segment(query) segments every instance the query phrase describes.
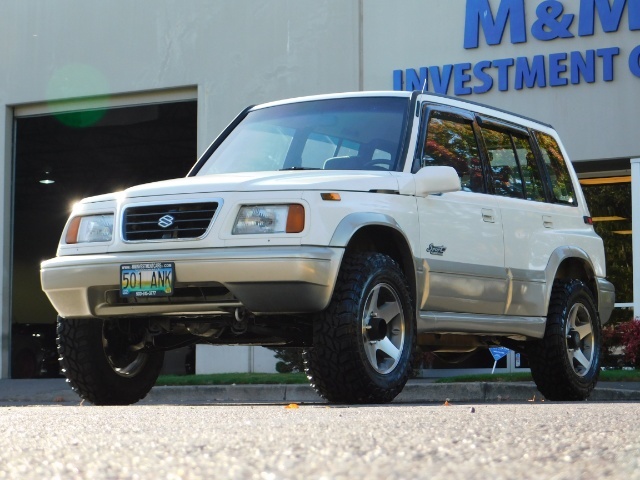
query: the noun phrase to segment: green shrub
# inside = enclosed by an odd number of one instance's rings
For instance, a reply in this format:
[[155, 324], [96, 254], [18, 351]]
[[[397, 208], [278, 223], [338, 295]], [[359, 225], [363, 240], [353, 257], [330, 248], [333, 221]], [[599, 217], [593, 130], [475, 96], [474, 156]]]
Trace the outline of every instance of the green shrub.
[[602, 357], [602, 365], [606, 367], [616, 367], [629, 366], [640, 367], [640, 319], [635, 319], [604, 327], [602, 333], [603, 346]]

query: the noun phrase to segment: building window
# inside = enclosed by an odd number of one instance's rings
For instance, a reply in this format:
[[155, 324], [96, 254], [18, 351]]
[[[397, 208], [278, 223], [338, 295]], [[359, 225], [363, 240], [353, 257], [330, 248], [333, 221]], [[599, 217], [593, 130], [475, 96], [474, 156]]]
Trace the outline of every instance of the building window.
[[[607, 276], [616, 288], [616, 303], [633, 303], [633, 272], [632, 249], [631, 180], [630, 175], [621, 177], [612, 177], [581, 179], [581, 183], [594, 224], [595, 231], [602, 237], [605, 249], [607, 270]], [[631, 313], [622, 309], [615, 309], [611, 321], [629, 320]]]

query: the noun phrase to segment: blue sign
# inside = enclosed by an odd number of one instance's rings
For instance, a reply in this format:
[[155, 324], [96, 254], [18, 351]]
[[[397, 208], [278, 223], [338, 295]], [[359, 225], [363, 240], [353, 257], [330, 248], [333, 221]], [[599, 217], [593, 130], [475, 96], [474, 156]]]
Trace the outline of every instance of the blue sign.
[[[444, 94], [465, 95], [486, 93], [496, 86], [500, 92], [514, 89], [554, 87], [601, 81], [608, 82], [614, 81], [614, 72], [620, 71], [616, 66], [626, 55], [629, 73], [640, 78], [640, 44], [629, 52], [623, 51], [620, 47], [610, 46], [582, 51], [575, 50], [535, 56], [482, 60], [473, 64], [468, 62], [393, 71], [393, 90], [419, 90], [426, 86], [426, 90]], [[623, 15], [627, 11], [629, 31], [640, 31], [640, 0], [590, 0], [584, 0], [568, 2], [572, 7], [579, 6], [576, 13], [567, 13], [563, 4], [560, 0], [545, 0], [538, 3], [535, 17], [528, 30], [525, 13], [525, 0], [501, 0], [495, 16], [488, 0], [467, 0], [463, 45], [465, 49], [479, 48], [481, 32], [488, 47], [501, 44], [508, 27], [510, 43], [515, 44], [528, 42], [528, 33], [535, 39], [542, 42], [594, 35], [596, 20], [600, 23], [603, 33], [617, 32], [621, 26]]]
[[496, 362], [508, 355], [510, 349], [509, 349], [505, 347], [490, 347], [489, 349], [495, 361]]
[[[557, 0], [547, 0], [540, 2], [536, 10], [536, 18], [531, 27], [530, 32], [533, 37], [542, 41], [548, 41], [560, 38], [573, 38], [576, 24], [577, 24], [577, 35], [581, 37], [594, 35], [596, 16], [600, 21], [603, 31], [609, 33], [618, 31], [626, 6], [628, 11], [628, 26], [631, 31], [640, 30], [640, 0], [613, 0], [612, 6], [608, 0], [580, 0], [578, 14], [565, 13], [563, 2]], [[527, 41], [524, 0], [502, 0], [495, 17], [487, 0], [467, 0], [465, 22], [464, 49], [478, 48], [480, 29], [485, 33], [485, 40], [488, 45], [497, 45], [501, 43], [509, 20], [511, 43], [523, 43]]]

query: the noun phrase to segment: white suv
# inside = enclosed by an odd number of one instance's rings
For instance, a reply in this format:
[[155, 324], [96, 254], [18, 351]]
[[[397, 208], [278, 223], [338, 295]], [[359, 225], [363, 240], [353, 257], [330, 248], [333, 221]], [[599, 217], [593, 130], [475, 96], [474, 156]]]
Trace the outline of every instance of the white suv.
[[501, 345], [527, 353], [537, 386], [547, 399], [576, 400], [587, 398], [598, 380], [602, 323], [607, 322], [614, 304], [614, 287], [606, 280], [603, 241], [595, 234], [582, 191], [556, 132], [548, 125], [510, 113], [453, 98], [417, 92], [365, 92], [293, 99], [246, 108], [217, 138], [185, 178], [134, 187], [122, 192], [88, 198], [75, 205], [61, 239], [56, 257], [41, 264], [42, 287], [58, 312], [58, 348], [68, 380], [80, 396], [96, 404], [131, 404], [144, 397], [153, 386], [163, 362], [163, 351], [196, 342], [305, 347], [306, 370], [312, 386], [329, 401], [363, 403], [391, 401], [403, 388], [411, 372], [412, 353], [418, 348], [451, 360], [479, 348]]

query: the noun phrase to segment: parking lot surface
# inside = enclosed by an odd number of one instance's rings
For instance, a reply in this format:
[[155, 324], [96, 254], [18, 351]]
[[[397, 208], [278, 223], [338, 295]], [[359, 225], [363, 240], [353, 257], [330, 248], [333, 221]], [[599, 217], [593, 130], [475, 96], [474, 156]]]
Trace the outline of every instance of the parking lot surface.
[[640, 479], [640, 403], [552, 403], [537, 401], [520, 403], [424, 405], [399, 404], [352, 407], [320, 405], [137, 405], [128, 407], [54, 406], [0, 407], [0, 478], [5, 479], [130, 479], [210, 479], [391, 479], [444, 478], [451, 479], [490, 478], [496, 479], [533, 478], [559, 479], [600, 478]]

